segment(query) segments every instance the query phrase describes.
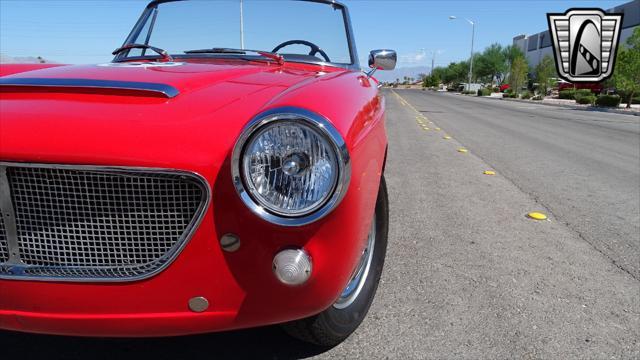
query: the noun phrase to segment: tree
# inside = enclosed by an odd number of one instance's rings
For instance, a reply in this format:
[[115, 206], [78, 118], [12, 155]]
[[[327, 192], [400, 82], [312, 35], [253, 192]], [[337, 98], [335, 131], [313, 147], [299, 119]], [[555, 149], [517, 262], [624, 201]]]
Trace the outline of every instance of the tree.
[[461, 82], [465, 82], [468, 78], [468, 73], [469, 65], [468, 61], [462, 61], [457, 63], [453, 62], [449, 64], [444, 73], [442, 77], [443, 82], [448, 83]]
[[528, 64], [526, 58], [523, 56], [517, 56], [512, 62], [511, 66], [511, 70], [509, 78], [509, 82], [511, 87], [516, 94], [519, 94], [521, 87], [527, 82]]
[[496, 42], [488, 47], [480, 54], [475, 58], [474, 65], [475, 63], [474, 69], [477, 77], [488, 79], [493, 84], [494, 79], [498, 79], [499, 75], [505, 72], [507, 68], [505, 53], [501, 45]]
[[635, 94], [640, 94], [640, 28], [636, 28], [631, 36], [626, 41], [628, 48], [621, 48], [618, 53], [614, 69], [614, 74], [613, 79], [617, 90], [621, 92], [626, 96], [627, 108], [630, 108], [632, 100]]
[[557, 74], [554, 61], [550, 55], [546, 55], [535, 68], [535, 73], [536, 79], [538, 83], [538, 92], [544, 96], [552, 86], [550, 78], [556, 77]]
[[427, 76], [423, 79], [423, 84], [422, 86], [426, 88], [427, 87], [435, 87], [439, 86], [440, 82], [440, 79], [437, 74], [434, 73], [434, 74]]
[[516, 58], [525, 56], [523, 52], [518, 47], [511, 45], [509, 45], [502, 49], [503, 53], [506, 63], [507, 73], [511, 74], [512, 66], [513, 62]]

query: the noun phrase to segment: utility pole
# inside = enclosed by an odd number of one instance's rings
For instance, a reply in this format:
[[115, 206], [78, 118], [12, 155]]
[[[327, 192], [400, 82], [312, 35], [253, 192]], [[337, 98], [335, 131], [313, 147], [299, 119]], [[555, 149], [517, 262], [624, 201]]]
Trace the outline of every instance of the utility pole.
[[475, 22], [468, 20], [467, 20], [472, 26], [472, 32], [471, 51], [470, 60], [469, 81], [469, 86], [468, 91], [470, 91], [473, 71], [473, 64], [474, 48], [475, 28]]
[[240, 35], [241, 49], [243, 49], [245, 48], [244, 41], [244, 28], [243, 9], [243, 0], [240, 0]]
[[430, 76], [434, 75], [433, 74], [433, 70], [435, 65], [435, 61], [436, 51], [433, 51], [431, 67], [430, 72]]

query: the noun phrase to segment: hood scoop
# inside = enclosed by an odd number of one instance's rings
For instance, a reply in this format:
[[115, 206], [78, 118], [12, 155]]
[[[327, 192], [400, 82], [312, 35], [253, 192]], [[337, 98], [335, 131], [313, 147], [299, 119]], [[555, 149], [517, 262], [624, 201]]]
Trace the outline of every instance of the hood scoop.
[[31, 78], [5, 77], [0, 79], [0, 90], [15, 88], [34, 89], [48, 89], [55, 90], [68, 89], [76, 91], [93, 91], [102, 92], [110, 94], [118, 94], [124, 92], [144, 93], [154, 96], [160, 96], [168, 98], [173, 98], [179, 94], [179, 90], [170, 85], [159, 83], [110, 80], [79, 79], [71, 78]]

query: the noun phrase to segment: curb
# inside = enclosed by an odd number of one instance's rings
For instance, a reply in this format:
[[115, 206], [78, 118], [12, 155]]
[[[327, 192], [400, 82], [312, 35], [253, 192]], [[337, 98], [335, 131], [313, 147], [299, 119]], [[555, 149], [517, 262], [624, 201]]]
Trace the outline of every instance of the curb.
[[[541, 101], [533, 101], [518, 99], [505, 98], [486, 96], [465, 95], [465, 94], [454, 92], [449, 92], [453, 95], [466, 96], [474, 98], [485, 99], [499, 100], [515, 102], [538, 105], [557, 107], [566, 108], [574, 110], [586, 111], [601, 112], [611, 113], [634, 116], [640, 116], [640, 111], [627, 111], [623, 110], [600, 107], [590, 106], [592, 107], [586, 107], [574, 105], [562, 104], [545, 103]], [[405, 90], [411, 90], [410, 88]]]
[[541, 101], [531, 101], [519, 99], [502, 98], [494, 97], [477, 97], [480, 98], [486, 98], [507, 101], [523, 103], [557, 107], [567, 108], [575, 110], [587, 111], [602, 112], [613, 113], [627, 115], [636, 116], [640, 116], [640, 111], [628, 111], [616, 109], [612, 109], [601, 107], [597, 107], [593, 106], [587, 107], [572, 105], [565, 104], [561, 104], [545, 103]]

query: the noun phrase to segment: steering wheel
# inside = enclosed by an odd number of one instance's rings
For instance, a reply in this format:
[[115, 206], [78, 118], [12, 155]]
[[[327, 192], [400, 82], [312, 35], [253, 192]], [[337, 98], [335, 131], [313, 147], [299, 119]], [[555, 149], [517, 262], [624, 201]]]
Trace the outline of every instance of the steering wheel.
[[303, 45], [307, 46], [311, 48], [311, 51], [307, 55], [314, 56], [319, 53], [323, 57], [326, 62], [331, 62], [331, 61], [327, 54], [317, 45], [311, 42], [304, 40], [290, 40], [280, 44], [274, 48], [271, 52], [276, 53], [281, 49], [287, 46], [296, 44]]

